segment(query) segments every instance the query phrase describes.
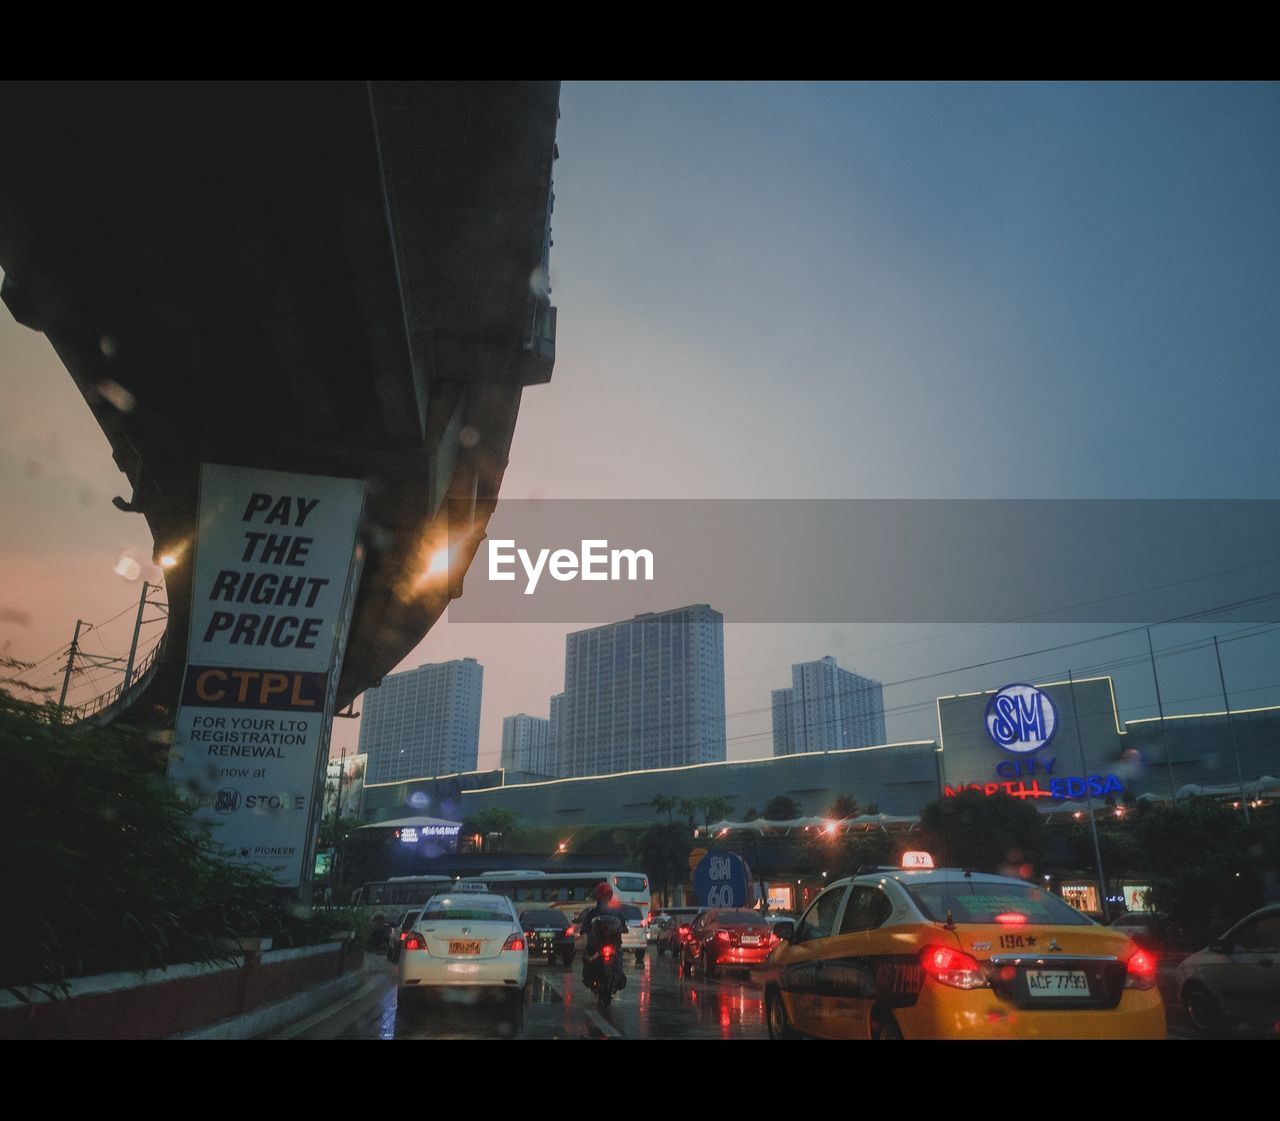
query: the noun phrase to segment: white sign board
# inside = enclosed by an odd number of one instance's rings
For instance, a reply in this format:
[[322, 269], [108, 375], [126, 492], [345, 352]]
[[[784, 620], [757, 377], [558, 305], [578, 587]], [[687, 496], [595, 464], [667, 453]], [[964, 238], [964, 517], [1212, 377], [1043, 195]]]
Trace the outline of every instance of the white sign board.
[[198, 530], [186, 670], [176, 724], [170, 779], [198, 804], [197, 819], [213, 825], [215, 838], [234, 859], [269, 870], [283, 887], [300, 885], [319, 781], [319, 767], [327, 749], [334, 695], [359, 568], [356, 538], [364, 501], [364, 482], [205, 464], [202, 468]]

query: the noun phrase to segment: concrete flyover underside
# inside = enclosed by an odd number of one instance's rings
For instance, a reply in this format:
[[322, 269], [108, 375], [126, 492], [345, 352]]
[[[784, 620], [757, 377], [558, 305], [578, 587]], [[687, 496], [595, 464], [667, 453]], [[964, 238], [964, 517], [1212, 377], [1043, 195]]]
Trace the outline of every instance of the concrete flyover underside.
[[[559, 82], [442, 83], [8, 84], [0, 95], [0, 253], [5, 303], [18, 321], [47, 335], [98, 421], [131, 488], [116, 504], [145, 516], [157, 550], [180, 558], [167, 575], [171, 624], [157, 671], [120, 704], [148, 722], [166, 722], [178, 695], [187, 627], [199, 464], [209, 462], [368, 479], [369, 497], [362, 537], [367, 556], [339, 689], [339, 706], [376, 683], [414, 647], [457, 593], [500, 488], [524, 386], [550, 380], [556, 321], [546, 280]], [[448, 507], [465, 511], [475, 531], [446, 579], [428, 585], [420, 579], [429, 551], [445, 543]]]

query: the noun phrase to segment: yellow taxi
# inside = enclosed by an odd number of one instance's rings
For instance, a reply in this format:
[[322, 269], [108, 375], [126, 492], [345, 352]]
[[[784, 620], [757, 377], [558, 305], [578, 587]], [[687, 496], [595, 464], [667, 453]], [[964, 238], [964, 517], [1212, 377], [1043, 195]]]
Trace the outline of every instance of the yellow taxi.
[[1095, 923], [1052, 894], [1022, 880], [962, 870], [934, 868], [927, 853], [907, 853], [902, 868], [859, 875], [831, 884], [809, 907], [789, 940], [772, 953], [764, 978], [766, 1018], [771, 1039], [798, 1035], [859, 1039], [1014, 1038], [1165, 1039], [1166, 1019], [1156, 980], [1156, 959], [1121, 933]]

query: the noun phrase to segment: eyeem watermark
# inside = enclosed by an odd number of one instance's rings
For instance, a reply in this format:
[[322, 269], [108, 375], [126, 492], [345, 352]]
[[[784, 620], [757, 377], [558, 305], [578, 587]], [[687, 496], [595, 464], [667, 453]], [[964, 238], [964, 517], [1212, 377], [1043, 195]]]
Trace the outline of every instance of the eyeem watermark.
[[533, 595], [544, 571], [557, 581], [653, 581], [654, 555], [649, 549], [609, 549], [607, 539], [582, 539], [580, 554], [568, 548], [538, 550], [535, 556], [524, 548], [516, 548], [514, 539], [489, 539], [488, 576], [490, 581], [516, 581], [515, 565], [518, 560], [526, 578], [525, 595]]

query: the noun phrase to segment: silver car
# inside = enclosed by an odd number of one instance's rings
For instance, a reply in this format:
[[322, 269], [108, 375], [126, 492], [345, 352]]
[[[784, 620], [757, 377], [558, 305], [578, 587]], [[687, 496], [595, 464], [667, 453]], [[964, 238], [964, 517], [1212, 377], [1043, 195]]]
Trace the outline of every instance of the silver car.
[[1182, 1004], [1195, 1027], [1212, 1034], [1244, 1028], [1280, 1035], [1280, 908], [1279, 904], [1263, 908], [1242, 919], [1217, 941], [1185, 959], [1177, 968], [1176, 983]]

